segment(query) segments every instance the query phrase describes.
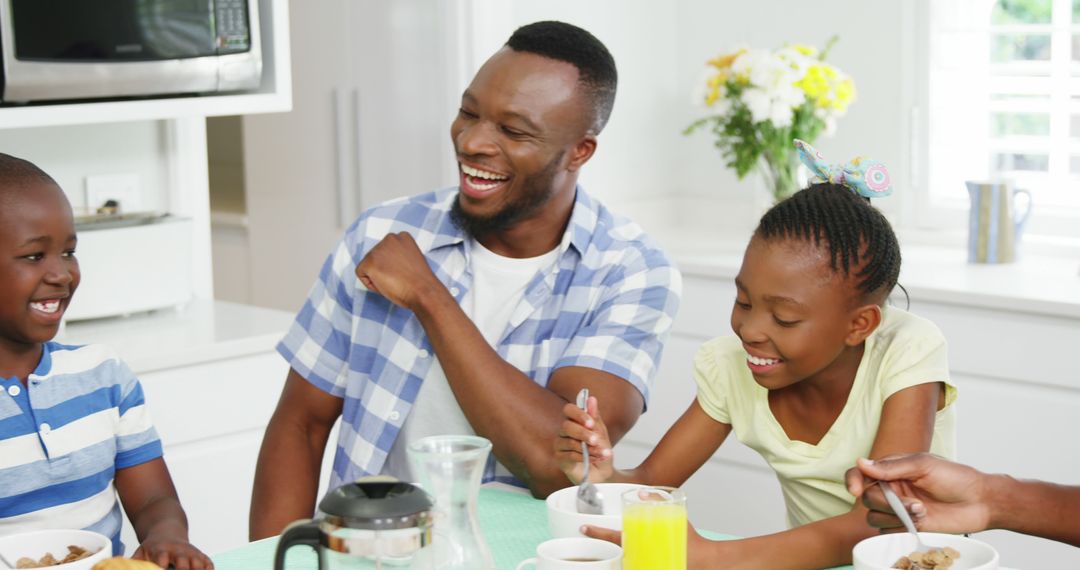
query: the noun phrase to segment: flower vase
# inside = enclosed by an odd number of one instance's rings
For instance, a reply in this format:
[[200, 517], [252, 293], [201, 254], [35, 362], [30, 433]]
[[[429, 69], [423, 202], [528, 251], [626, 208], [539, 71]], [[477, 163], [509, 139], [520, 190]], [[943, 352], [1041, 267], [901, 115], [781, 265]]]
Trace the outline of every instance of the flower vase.
[[769, 207], [792, 195], [804, 187], [806, 180], [805, 172], [796, 152], [791, 150], [778, 157], [774, 157], [764, 153], [758, 163], [758, 171], [770, 196], [771, 203]]

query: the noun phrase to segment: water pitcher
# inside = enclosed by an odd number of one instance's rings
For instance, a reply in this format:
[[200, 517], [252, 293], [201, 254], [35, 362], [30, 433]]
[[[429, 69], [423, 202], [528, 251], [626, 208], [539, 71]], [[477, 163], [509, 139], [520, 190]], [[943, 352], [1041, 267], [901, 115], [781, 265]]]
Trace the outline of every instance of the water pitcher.
[[[1031, 195], [1027, 190], [1015, 189], [1010, 181], [966, 181], [970, 199], [968, 254], [969, 263], [1006, 263], [1015, 261], [1017, 247], [1025, 223], [1030, 215], [1032, 206]], [[1022, 214], [1017, 212], [1016, 201], [1019, 196], [1026, 196], [1026, 206]]]
[[495, 564], [479, 525], [477, 511], [480, 484], [491, 448], [491, 442], [481, 436], [427, 436], [408, 445], [409, 459], [420, 486], [434, 497], [434, 533], [432, 554], [439, 569], [495, 570]]

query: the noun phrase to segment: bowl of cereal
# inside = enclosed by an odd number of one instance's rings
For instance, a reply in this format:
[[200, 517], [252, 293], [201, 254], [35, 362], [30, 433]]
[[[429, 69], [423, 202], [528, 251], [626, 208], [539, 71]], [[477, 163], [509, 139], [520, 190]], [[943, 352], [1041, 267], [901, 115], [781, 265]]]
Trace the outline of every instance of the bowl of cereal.
[[546, 500], [549, 531], [553, 538], [581, 537], [579, 530], [582, 525], [589, 525], [618, 530], [622, 529], [622, 494], [626, 491], [643, 487], [643, 485], [626, 483], [599, 483], [595, 485], [603, 501], [603, 514], [593, 514], [579, 513], [576, 506], [577, 486], [562, 489], [549, 495]]
[[[58, 570], [90, 570], [97, 562], [112, 557], [112, 542], [108, 537], [92, 531], [64, 529], [47, 529], [20, 533], [0, 537], [0, 555], [17, 568], [52, 568]], [[4, 567], [4, 562], [0, 559], [0, 568]]]
[[907, 570], [921, 569], [932, 570], [997, 570], [999, 566], [999, 556], [995, 549], [983, 542], [964, 536], [945, 534], [920, 532], [919, 535], [927, 546], [931, 547], [931, 553], [918, 553], [915, 536], [906, 532], [899, 533], [878, 535], [859, 542], [853, 549], [853, 566], [855, 570], [888, 570], [896, 568]]

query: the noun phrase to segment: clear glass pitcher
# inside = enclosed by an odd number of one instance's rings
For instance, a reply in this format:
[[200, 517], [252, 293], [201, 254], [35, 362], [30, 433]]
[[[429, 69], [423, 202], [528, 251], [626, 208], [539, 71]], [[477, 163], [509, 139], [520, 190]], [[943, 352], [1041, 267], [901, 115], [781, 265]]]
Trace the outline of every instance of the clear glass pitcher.
[[435, 566], [442, 569], [495, 570], [495, 564], [479, 525], [477, 510], [480, 484], [492, 445], [487, 439], [475, 436], [446, 435], [425, 437], [408, 445], [408, 456], [419, 485], [434, 498], [434, 526], [433, 549], [430, 554], [436, 557]]

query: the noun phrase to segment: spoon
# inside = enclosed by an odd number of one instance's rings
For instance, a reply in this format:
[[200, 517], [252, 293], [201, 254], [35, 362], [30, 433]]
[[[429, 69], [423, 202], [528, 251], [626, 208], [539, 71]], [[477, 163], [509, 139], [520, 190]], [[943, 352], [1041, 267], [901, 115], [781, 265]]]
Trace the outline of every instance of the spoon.
[[[603, 514], [603, 498], [594, 484], [590, 482], [588, 478], [590, 465], [587, 442], [582, 441], [582, 452], [584, 459], [584, 466], [583, 477], [578, 489], [576, 499], [577, 512], [585, 514]], [[586, 411], [589, 394], [588, 388], [584, 388], [577, 394], [576, 403], [579, 408]]]
[[917, 530], [909, 514], [899, 498], [885, 480], [877, 482], [881, 488], [889, 505], [901, 521], [909, 533], [911, 533], [916, 539], [918, 552], [925, 552], [938, 549], [930, 547], [923, 543]]
[[10, 562], [6, 556], [0, 551], [0, 564], [3, 564], [4, 569], [15, 569], [17, 568], [16, 564]]

